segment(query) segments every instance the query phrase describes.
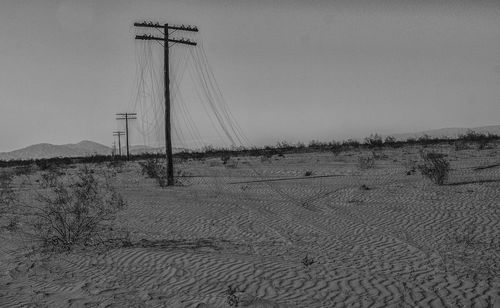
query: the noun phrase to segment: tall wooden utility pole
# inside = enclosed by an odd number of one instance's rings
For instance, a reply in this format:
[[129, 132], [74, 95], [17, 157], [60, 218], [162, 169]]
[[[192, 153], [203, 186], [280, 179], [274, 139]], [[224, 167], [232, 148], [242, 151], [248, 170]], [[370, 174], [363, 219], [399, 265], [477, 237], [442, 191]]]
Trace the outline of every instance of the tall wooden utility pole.
[[115, 131], [117, 132], [113, 132], [114, 137], [115, 136], [118, 136], [118, 142], [119, 156], [121, 156], [122, 155], [121, 150], [121, 136], [125, 134], [124, 132], [120, 131]]
[[129, 150], [129, 138], [128, 121], [134, 119], [136, 119], [136, 113], [118, 113], [116, 114], [117, 118], [115, 119], [120, 120], [125, 120], [126, 130], [125, 132], [126, 140], [127, 159], [128, 161], [130, 157]]
[[[193, 26], [188, 26], [182, 25], [178, 26], [166, 24], [162, 25], [158, 23], [146, 22], [141, 23], [134, 23], [135, 27], [155, 28], [159, 30], [163, 30], [164, 38], [152, 36], [148, 34], [144, 35], [137, 35], [135, 39], [146, 40], [154, 40], [163, 42], [164, 52], [164, 70], [165, 114], [165, 139], [167, 163], [167, 185], [169, 186], [174, 185], [173, 166], [173, 159], [171, 139], [170, 91], [169, 84], [169, 48], [175, 44], [196, 45], [196, 43], [186, 39], [175, 39], [169, 38], [169, 30], [198, 32], [198, 28]], [[168, 43], [174, 43], [170, 45], [170, 47]]]

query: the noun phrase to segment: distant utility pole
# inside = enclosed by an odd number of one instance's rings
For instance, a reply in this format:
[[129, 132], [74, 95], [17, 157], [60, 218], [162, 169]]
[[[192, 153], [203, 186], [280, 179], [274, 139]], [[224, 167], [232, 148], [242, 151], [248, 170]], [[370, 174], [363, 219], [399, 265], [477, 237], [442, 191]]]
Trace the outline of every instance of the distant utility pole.
[[113, 132], [114, 137], [115, 136], [118, 136], [118, 142], [119, 156], [121, 156], [122, 155], [121, 150], [121, 136], [125, 134], [124, 132], [120, 131], [115, 131], [117, 132]]
[[129, 150], [129, 138], [128, 121], [133, 119], [137, 119], [136, 116], [138, 114], [134, 113], [118, 113], [116, 114], [117, 118], [115, 119], [120, 120], [125, 120], [126, 129], [125, 131], [126, 141], [127, 159], [128, 161], [130, 157]]
[[[182, 38], [180, 39], [169, 38], [169, 30], [180, 31], [185, 31], [198, 32], [198, 28], [194, 26], [188, 26], [182, 25], [178, 26], [166, 24], [160, 25], [159, 23], [147, 22], [140, 23], [134, 23], [134, 27], [156, 28], [161, 32], [162, 29], [164, 37], [156, 37], [148, 34], [144, 35], [138, 35], [134, 38], [142, 40], [154, 40], [163, 43], [164, 51], [164, 70], [165, 120], [165, 139], [167, 163], [167, 185], [169, 186], [174, 185], [172, 148], [171, 139], [170, 103], [169, 74], [169, 48], [175, 44], [196, 45], [196, 43], [187, 39]], [[170, 47], [168, 43], [174, 43], [170, 45]]]

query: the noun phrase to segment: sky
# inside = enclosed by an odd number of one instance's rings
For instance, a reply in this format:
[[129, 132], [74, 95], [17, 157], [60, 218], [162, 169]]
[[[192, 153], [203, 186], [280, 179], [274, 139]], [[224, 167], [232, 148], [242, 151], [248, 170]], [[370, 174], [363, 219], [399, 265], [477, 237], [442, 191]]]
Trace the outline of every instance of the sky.
[[196, 25], [211, 67], [229, 108], [251, 144], [264, 145], [283, 140], [291, 142], [317, 140], [325, 141], [358, 138], [377, 132], [384, 135], [448, 127], [472, 127], [500, 124], [500, 1], [426, 0], [419, 1], [399, 0], [342, 1], [310, 0], [232, 0], [1, 0], [0, 8], [0, 151], [8, 151], [38, 143], [62, 144], [90, 140], [110, 146], [114, 141], [112, 133], [117, 127], [115, 112], [130, 112], [136, 87], [136, 48], [134, 22], [143, 20]]

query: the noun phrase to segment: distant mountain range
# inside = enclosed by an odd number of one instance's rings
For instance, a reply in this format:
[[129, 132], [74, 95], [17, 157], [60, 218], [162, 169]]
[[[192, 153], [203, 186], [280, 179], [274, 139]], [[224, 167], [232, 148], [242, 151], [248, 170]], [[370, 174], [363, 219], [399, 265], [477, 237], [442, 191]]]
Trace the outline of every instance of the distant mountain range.
[[[20, 149], [9, 152], [0, 152], [0, 160], [20, 160], [35, 159], [59, 157], [82, 157], [94, 155], [112, 155], [112, 148], [95, 142], [85, 140], [75, 144], [53, 145], [54, 144], [42, 143], [33, 145]], [[131, 154], [154, 153], [163, 153], [165, 148], [157, 148], [140, 145], [134, 145], [129, 148]], [[122, 155], [126, 155], [126, 147], [122, 147]], [[172, 150], [176, 152], [183, 150], [175, 148]]]
[[[9, 152], [0, 152], [0, 160], [15, 160], [34, 159], [60, 157], [81, 157], [95, 155], [111, 155], [113, 149], [107, 146], [91, 141], [82, 141], [75, 144], [56, 145], [45, 143], [37, 144]], [[432, 137], [446, 137], [455, 138], [460, 135], [465, 134], [470, 130], [480, 133], [488, 133], [500, 135], [500, 125], [495, 125], [472, 128], [447, 128], [431, 130], [413, 133], [395, 134], [389, 135], [394, 137], [398, 140], [405, 140], [411, 138], [418, 138], [425, 135]], [[139, 145], [130, 146], [130, 154], [153, 153], [164, 153], [164, 147], [157, 148]], [[186, 149], [180, 148], [173, 148], [175, 153]], [[122, 155], [126, 155], [126, 150], [124, 146], [122, 149]]]
[[493, 125], [489, 126], [485, 126], [472, 128], [447, 128], [437, 129], [419, 132], [414, 133], [392, 134], [388, 134], [394, 137], [398, 140], [406, 140], [410, 138], [415, 138], [417, 139], [422, 136], [427, 135], [432, 138], [441, 137], [457, 138], [458, 136], [466, 134], [470, 130], [479, 133], [487, 134], [488, 133], [498, 135], [500, 135], [500, 125]]

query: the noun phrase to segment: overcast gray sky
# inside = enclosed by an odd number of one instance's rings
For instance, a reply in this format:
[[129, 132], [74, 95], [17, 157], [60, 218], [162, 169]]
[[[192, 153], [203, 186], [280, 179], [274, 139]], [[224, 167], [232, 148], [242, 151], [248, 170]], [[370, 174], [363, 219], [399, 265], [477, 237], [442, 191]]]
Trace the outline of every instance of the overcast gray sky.
[[200, 0], [171, 1], [165, 0], [2, 0], [0, 4], [0, 151], [8, 151], [36, 143], [74, 143], [85, 139], [111, 145], [116, 124], [114, 113], [126, 110], [134, 93], [135, 55], [133, 22], [144, 20], [198, 25], [211, 66], [228, 104], [246, 135], [255, 144], [274, 144], [279, 140], [300, 141], [340, 139], [365, 136], [376, 132], [387, 134], [446, 127], [494, 125], [500, 122], [500, 1], [404, 1], [372, 0], [368, 1]]

